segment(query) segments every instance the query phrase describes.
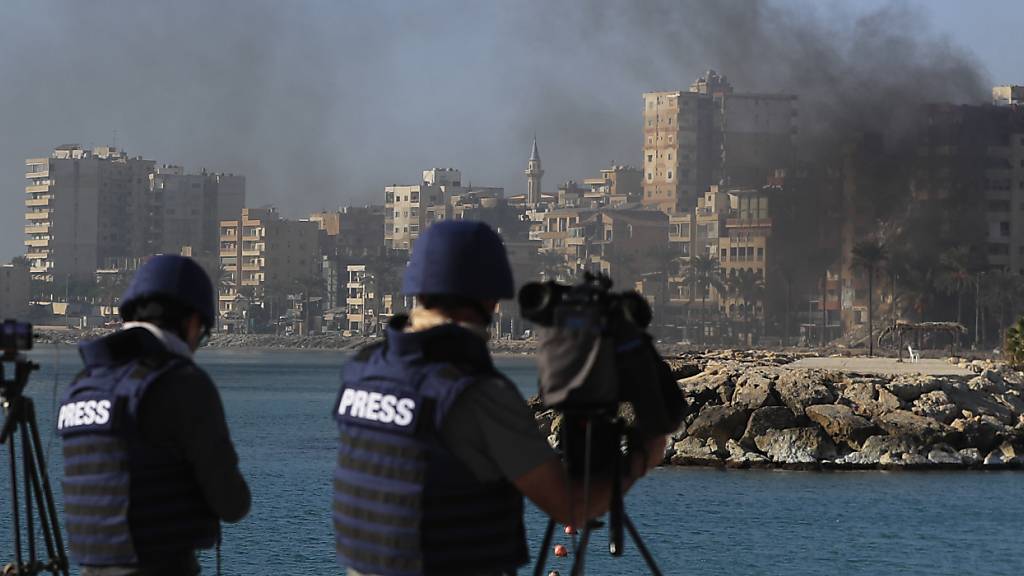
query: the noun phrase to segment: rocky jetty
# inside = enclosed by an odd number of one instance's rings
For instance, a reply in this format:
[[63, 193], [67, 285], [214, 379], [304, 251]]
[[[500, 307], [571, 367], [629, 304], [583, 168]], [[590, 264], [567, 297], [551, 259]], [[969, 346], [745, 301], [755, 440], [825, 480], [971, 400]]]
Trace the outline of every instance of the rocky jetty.
[[987, 361], [961, 362], [975, 373], [970, 376], [897, 375], [893, 376], [866, 375], [787, 366], [786, 356], [766, 354], [764, 359], [748, 355], [724, 355], [700, 363], [688, 359], [672, 362], [688, 404], [685, 424], [674, 434], [666, 455], [667, 464], [736, 467], [826, 468], [913, 468], [1024, 467], [1024, 374]]

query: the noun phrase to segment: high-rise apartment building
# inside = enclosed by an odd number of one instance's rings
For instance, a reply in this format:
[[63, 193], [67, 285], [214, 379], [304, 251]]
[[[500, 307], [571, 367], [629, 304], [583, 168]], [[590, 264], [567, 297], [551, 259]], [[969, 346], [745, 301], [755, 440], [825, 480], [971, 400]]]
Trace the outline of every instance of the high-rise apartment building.
[[244, 205], [245, 181], [242, 176], [210, 173], [188, 174], [177, 166], [156, 167], [156, 162], [129, 156], [116, 148], [104, 146], [88, 150], [76, 145], [60, 146], [47, 158], [35, 158], [26, 160], [26, 253], [34, 279], [58, 284], [92, 279], [97, 269], [118, 270], [131, 269], [141, 259], [157, 253], [187, 254], [215, 263], [218, 254], [219, 220], [237, 217]]
[[116, 148], [103, 146], [88, 150], [76, 145], [59, 146], [49, 157], [26, 159], [26, 256], [30, 261], [33, 278], [47, 282], [92, 278], [97, 268], [105, 267], [108, 262], [138, 257], [144, 254], [145, 238], [144, 228], [146, 195], [149, 175], [155, 163], [138, 157], [131, 157]]
[[156, 168], [149, 176], [149, 193], [147, 197], [148, 226], [147, 231], [147, 252], [151, 254], [164, 253], [179, 253], [183, 247], [190, 247], [193, 256], [217, 255], [220, 233], [219, 222], [236, 218], [242, 211], [245, 201], [245, 180], [243, 176], [202, 172], [197, 174], [187, 174], [182, 167], [164, 165]]
[[672, 214], [686, 212], [694, 208], [697, 200], [711, 184], [748, 187], [761, 186], [774, 169], [787, 167], [793, 162], [796, 131], [796, 96], [780, 94], [736, 94], [725, 78], [710, 70], [686, 90], [644, 93], [643, 204]]
[[671, 91], [644, 93], [643, 204], [670, 214], [685, 212], [693, 208], [696, 199], [711, 182], [711, 168], [714, 163], [710, 143], [711, 101], [695, 92]]
[[256, 304], [265, 305], [271, 301], [283, 300], [286, 294], [302, 292], [308, 289], [307, 283], [313, 283], [319, 274], [318, 236], [320, 232], [317, 223], [309, 221], [292, 221], [282, 219], [275, 208], [244, 208], [238, 219], [222, 221], [220, 225], [220, 263], [225, 272], [224, 284], [219, 287], [219, 307], [222, 314], [232, 311], [237, 295], [242, 294]]

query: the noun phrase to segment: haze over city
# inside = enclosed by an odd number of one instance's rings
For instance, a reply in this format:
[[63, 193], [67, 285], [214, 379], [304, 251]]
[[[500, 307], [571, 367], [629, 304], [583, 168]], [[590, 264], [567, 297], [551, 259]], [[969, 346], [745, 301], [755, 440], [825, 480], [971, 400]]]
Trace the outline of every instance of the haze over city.
[[[0, 186], [0, 260], [23, 253], [24, 158], [43, 156], [59, 144], [116, 145], [129, 153], [164, 162], [246, 175], [249, 206], [275, 202], [290, 218], [341, 205], [379, 202], [384, 185], [415, 182], [421, 169], [433, 166], [457, 166], [467, 181], [519, 193], [526, 187], [522, 170], [534, 133], [542, 146], [549, 187], [614, 163], [640, 164], [641, 92], [684, 88], [707, 67], [718, 69], [741, 91], [786, 91], [808, 99], [802, 88], [821, 89], [810, 77], [830, 78], [855, 96], [860, 88], [843, 80], [868, 81], [873, 63], [858, 58], [864, 48], [872, 59], [887, 52], [910, 58], [880, 66], [880, 72], [931, 70], [950, 82], [937, 87], [920, 83], [922, 101], [934, 90], [954, 101], [984, 101], [990, 85], [1021, 83], [1024, 55], [1005, 48], [1024, 12], [1016, 2], [983, 2], [965, 15], [960, 2], [794, 2], [666, 3], [582, 2], [553, 6], [545, 2], [475, 3], [286, 3], [268, 2], [141, 4], [134, 3], [6, 2], [0, 9], [0, 74], [8, 80], [0, 94]], [[804, 68], [816, 53], [838, 69]]]

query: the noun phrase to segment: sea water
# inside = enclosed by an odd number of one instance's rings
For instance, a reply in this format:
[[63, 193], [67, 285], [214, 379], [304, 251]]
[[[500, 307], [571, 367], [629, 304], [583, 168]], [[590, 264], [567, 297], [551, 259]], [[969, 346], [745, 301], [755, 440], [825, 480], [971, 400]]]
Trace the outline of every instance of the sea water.
[[[1024, 472], [775, 472], [668, 468], [656, 470], [638, 483], [626, 498], [627, 511], [665, 574], [741, 575], [746, 574], [928, 575], [995, 574], [1018, 575], [1024, 572]], [[341, 574], [334, 557], [330, 511], [330, 491], [336, 432], [331, 416], [343, 354], [330, 352], [229, 350], [201, 350], [196, 359], [218, 383], [243, 471], [253, 492], [252, 513], [240, 523], [225, 526], [222, 551], [223, 574]], [[53, 406], [80, 365], [73, 349], [45, 347], [32, 353], [42, 365], [26, 392], [35, 399], [51, 476], [60, 508], [60, 444], [53, 434]], [[627, 538], [623, 557], [608, 556], [606, 532], [596, 532], [586, 557], [587, 574], [649, 574], [634, 544]], [[0, 458], [0, 565], [13, 559], [7, 449]], [[497, 363], [527, 394], [533, 390], [536, 372], [528, 359], [498, 359]], [[531, 506], [526, 518], [532, 558], [536, 554], [547, 518]], [[572, 559], [554, 559], [549, 553], [549, 568], [568, 575]], [[214, 552], [203, 552], [204, 573], [214, 573]], [[553, 543], [571, 544], [558, 529]]]

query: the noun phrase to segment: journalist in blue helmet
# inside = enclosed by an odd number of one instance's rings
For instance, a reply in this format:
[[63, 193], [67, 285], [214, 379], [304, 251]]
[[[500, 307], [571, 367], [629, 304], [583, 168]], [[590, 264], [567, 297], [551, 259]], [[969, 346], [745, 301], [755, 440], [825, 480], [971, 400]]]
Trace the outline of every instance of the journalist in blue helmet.
[[[384, 341], [361, 350], [344, 368], [333, 414], [340, 431], [334, 486], [333, 511], [337, 556], [351, 576], [511, 575], [528, 560], [523, 519], [524, 495], [558, 522], [577, 525], [604, 512], [609, 503], [610, 483], [600, 482], [592, 488], [589, 509], [584, 509], [582, 494], [568, 479], [562, 464], [537, 427], [531, 411], [513, 383], [494, 367], [487, 345], [488, 327], [499, 301], [514, 296], [513, 275], [500, 237], [483, 222], [443, 221], [430, 226], [416, 242], [404, 279], [403, 292], [416, 297], [416, 306], [408, 316], [398, 316], [389, 324]], [[665, 439], [661, 437], [649, 441], [649, 458], [636, 457], [630, 463], [627, 485], [661, 460]]]
[[196, 550], [219, 544], [220, 522], [237, 522], [249, 512], [250, 492], [240, 472], [218, 391], [208, 375], [193, 362], [192, 355], [215, 324], [214, 292], [210, 279], [200, 266], [189, 258], [164, 255], [151, 258], [137, 272], [119, 304], [124, 329], [98, 340], [78, 346], [85, 366], [71, 384], [60, 405], [56, 425], [64, 447], [64, 512], [72, 558], [80, 565], [82, 576], [199, 574]]

